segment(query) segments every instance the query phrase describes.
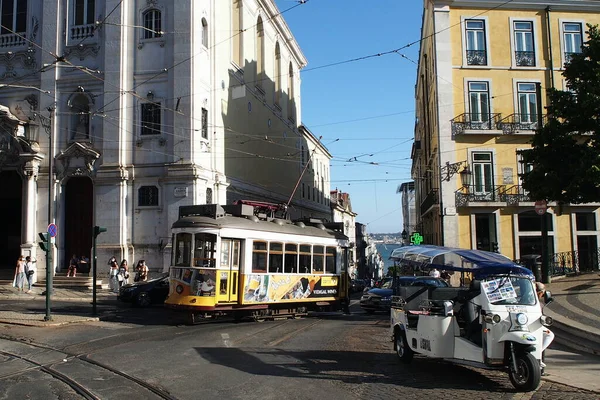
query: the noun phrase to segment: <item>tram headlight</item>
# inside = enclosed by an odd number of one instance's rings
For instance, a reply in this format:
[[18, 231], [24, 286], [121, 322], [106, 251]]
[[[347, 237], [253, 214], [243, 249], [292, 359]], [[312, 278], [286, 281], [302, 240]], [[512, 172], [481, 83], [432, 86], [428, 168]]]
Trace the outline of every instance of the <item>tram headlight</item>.
[[553, 320], [551, 317], [544, 315], [543, 314], [540, 318], [540, 321], [542, 325], [547, 327], [552, 325], [553, 324]]
[[502, 321], [500, 315], [496, 314], [487, 314], [483, 317], [485, 322], [489, 324], [496, 324]]
[[516, 316], [516, 320], [519, 325], [523, 326], [527, 324], [528, 322], [528, 318], [526, 314], [522, 313], [518, 313]]
[[182, 285], [177, 285], [176, 287], [176, 291], [179, 295], [180, 294], [183, 292], [183, 288]]

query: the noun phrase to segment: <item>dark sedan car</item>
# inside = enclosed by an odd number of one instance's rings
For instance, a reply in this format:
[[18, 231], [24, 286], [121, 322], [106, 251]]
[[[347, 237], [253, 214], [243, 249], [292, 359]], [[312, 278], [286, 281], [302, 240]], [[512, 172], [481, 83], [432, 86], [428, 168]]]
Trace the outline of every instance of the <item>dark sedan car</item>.
[[159, 276], [144, 282], [136, 282], [131, 284], [127, 284], [121, 287], [117, 298], [121, 301], [131, 303], [134, 305], [141, 307], [147, 307], [153, 304], [163, 304], [169, 292], [169, 277], [168, 273], [164, 273]]
[[410, 286], [418, 286], [439, 287], [449, 287], [449, 284], [444, 280], [440, 278], [431, 277], [429, 276], [418, 276], [420, 277], [415, 277], [415, 278], [410, 284]]
[[[393, 293], [392, 287], [393, 283], [393, 279], [387, 279], [381, 288], [373, 288], [364, 293], [360, 301], [360, 306], [368, 313], [373, 313], [377, 311], [389, 311], [391, 307], [391, 297]], [[397, 278], [399, 286], [409, 286], [416, 278], [413, 276], [401, 276]]]

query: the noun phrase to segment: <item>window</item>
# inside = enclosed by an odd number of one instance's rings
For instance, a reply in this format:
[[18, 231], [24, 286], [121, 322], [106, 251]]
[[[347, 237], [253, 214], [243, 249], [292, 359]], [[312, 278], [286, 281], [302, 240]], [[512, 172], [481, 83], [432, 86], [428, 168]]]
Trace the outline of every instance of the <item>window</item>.
[[289, 65], [288, 76], [288, 120], [294, 121], [295, 116], [294, 111], [295, 106], [294, 97], [294, 73], [291, 61]]
[[276, 106], [280, 107], [281, 99], [281, 55], [279, 42], [277, 42], [275, 48], [274, 78], [275, 82], [274, 103]]
[[190, 266], [190, 262], [192, 239], [192, 234], [188, 233], [180, 233], [176, 235], [175, 250], [175, 257], [174, 264], [177, 266], [183, 266], [188, 267]]
[[533, 21], [514, 21], [513, 26], [514, 32], [515, 54], [515, 61], [517, 66], [536, 66], [535, 59], [534, 41], [533, 32]]
[[144, 39], [148, 39], [157, 38], [162, 36], [161, 19], [161, 12], [156, 9], [152, 9], [147, 11], [143, 14], [144, 28]]
[[147, 206], [159, 206], [158, 193], [158, 188], [155, 186], [143, 186], [138, 189], [138, 206], [142, 207]]
[[284, 273], [298, 273], [298, 246], [295, 244], [285, 244], [284, 265]]
[[141, 135], [156, 135], [161, 133], [161, 103], [142, 103], [141, 106]]
[[485, 30], [485, 20], [466, 20], [465, 23], [466, 49], [466, 59], [468, 65], [487, 65], [486, 39]]
[[[518, 227], [520, 232], [532, 232], [541, 231], [541, 217], [534, 211], [526, 211], [518, 214]], [[552, 214], [548, 213], [544, 213], [544, 218], [546, 218], [546, 222], [548, 231], [553, 231], [553, 227]]]
[[263, 90], [263, 81], [265, 78], [264, 73], [265, 67], [264, 52], [265, 48], [264, 41], [264, 31], [262, 18], [259, 17], [257, 21], [256, 30], [256, 85], [259, 89]]
[[493, 192], [493, 177], [492, 152], [472, 152], [473, 177], [474, 181], [473, 184], [475, 193], [479, 194], [484, 193], [489, 193]]
[[576, 229], [579, 231], [596, 231], [596, 220], [595, 213], [591, 212], [577, 212], [576, 215]]
[[202, 108], [201, 113], [201, 120], [202, 128], [201, 135], [202, 133], [202, 138], [207, 139], [208, 139], [208, 110], [204, 108]]
[[282, 243], [275, 243], [273, 242], [269, 244], [269, 258], [268, 256], [269, 263], [269, 273], [283, 273], [283, 247]]
[[313, 246], [313, 273], [322, 274], [324, 271], [324, 253], [325, 247], [323, 246]]
[[202, 45], [206, 48], [208, 48], [208, 24], [206, 19], [204, 17], [202, 20]]
[[582, 39], [582, 25], [579, 23], [563, 23], [563, 30], [564, 52], [564, 56], [565, 62], [569, 62], [572, 55], [577, 53], [581, 53]]
[[253, 243], [252, 266], [252, 273], [263, 273], [267, 272], [267, 253], [268, 255], [267, 247], [267, 243], [260, 241], [256, 241]]
[[326, 250], [326, 258], [325, 271], [326, 273], [335, 274], [336, 272], [336, 248], [334, 247], [327, 247]]
[[0, 34], [4, 35], [19, 34], [23, 34], [26, 32], [27, 14], [27, 0], [0, 0], [1, 6], [1, 25]]
[[538, 119], [537, 110], [538, 109], [536, 83], [517, 83], [517, 91], [519, 111], [519, 122], [527, 124], [537, 123]]
[[95, 0], [75, 0], [74, 7], [74, 25], [87, 25], [95, 23]]
[[213, 191], [211, 188], [207, 188], [206, 191], [206, 204], [212, 204], [213, 202]]
[[201, 233], [199, 234], [195, 234], [195, 239], [194, 254], [193, 265], [197, 267], [211, 268], [215, 268], [216, 264], [216, 260], [215, 256], [216, 252], [216, 235], [212, 234]]
[[311, 269], [311, 246], [309, 245], [300, 245], [299, 262], [299, 273], [310, 273]]
[[471, 122], [488, 122], [490, 119], [489, 90], [487, 82], [468, 82], [468, 90], [470, 113], [470, 118]]
[[233, 0], [232, 3], [232, 60], [239, 68], [243, 68], [243, 0]]

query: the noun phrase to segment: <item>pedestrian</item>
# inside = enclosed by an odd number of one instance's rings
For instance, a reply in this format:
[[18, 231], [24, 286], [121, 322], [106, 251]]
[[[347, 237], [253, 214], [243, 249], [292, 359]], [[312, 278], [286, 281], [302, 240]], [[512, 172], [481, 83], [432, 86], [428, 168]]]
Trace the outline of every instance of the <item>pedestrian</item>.
[[28, 285], [28, 289], [27, 293], [31, 293], [32, 289], [33, 282], [35, 271], [36, 273], [36, 265], [35, 267], [36, 260], [32, 260], [30, 256], [25, 257], [26, 264], [25, 262], [25, 274], [27, 279]]
[[118, 293], [119, 291], [119, 286], [118, 275], [119, 267], [115, 257], [111, 257], [109, 261], [110, 268], [109, 273], [109, 289], [114, 293]]
[[70, 260], [70, 264], [68, 268], [67, 275], [67, 277], [70, 277], [71, 272], [72, 274], [73, 275], [71, 276], [76, 277], [77, 266], [79, 261], [79, 260], [76, 255], [77, 254], [73, 254], [72, 258]]
[[440, 278], [440, 271], [435, 268], [434, 268], [430, 271], [429, 275], [432, 277], [436, 278]]
[[134, 279], [135, 282], [142, 281], [147, 281], [148, 277], [149, 268], [146, 264], [145, 260], [141, 260], [140, 259], [136, 267], [136, 275]]
[[128, 264], [127, 260], [123, 259], [119, 267], [119, 276], [118, 278], [120, 286], [121, 287], [124, 285], [128, 284], [129, 273], [128, 270]]
[[[544, 370], [546, 366], [544, 362], [545, 356], [545, 349], [550, 345], [554, 338], [554, 333], [550, 330], [544, 327], [543, 331], [542, 350], [541, 371], [542, 375], [546, 375]], [[540, 302], [540, 304], [545, 301], [544, 296], [546, 292], [546, 288], [544, 284], [540, 282], [536, 282], [535, 287], [536, 285], [536, 290], [537, 296]]]
[[24, 290], [25, 270], [25, 262], [26, 264], [25, 258], [22, 254], [18, 259], [16, 265], [15, 274], [13, 282], [13, 286], [17, 288], [20, 293]]

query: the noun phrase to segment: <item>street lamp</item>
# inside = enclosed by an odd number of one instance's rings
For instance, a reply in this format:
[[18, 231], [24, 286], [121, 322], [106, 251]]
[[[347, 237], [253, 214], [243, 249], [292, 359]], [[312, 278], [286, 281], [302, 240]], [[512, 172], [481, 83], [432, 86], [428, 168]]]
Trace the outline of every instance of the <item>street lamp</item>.
[[471, 183], [472, 173], [470, 169], [468, 163], [459, 174], [461, 179], [462, 186], [467, 188], [467, 191]]
[[408, 232], [404, 229], [401, 234], [401, 237], [403, 241], [403, 244], [405, 244], [408, 238]]

